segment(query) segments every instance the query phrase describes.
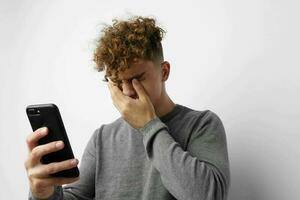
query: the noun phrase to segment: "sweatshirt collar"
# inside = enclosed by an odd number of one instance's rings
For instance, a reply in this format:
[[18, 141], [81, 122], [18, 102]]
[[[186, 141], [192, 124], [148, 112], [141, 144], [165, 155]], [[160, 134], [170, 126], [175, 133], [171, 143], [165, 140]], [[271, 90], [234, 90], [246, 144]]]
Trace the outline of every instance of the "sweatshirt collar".
[[160, 117], [159, 117], [162, 122], [164, 122], [164, 123], [169, 121], [175, 116], [179, 113], [182, 107], [181, 105], [177, 104], [175, 104], [175, 107], [168, 113]]

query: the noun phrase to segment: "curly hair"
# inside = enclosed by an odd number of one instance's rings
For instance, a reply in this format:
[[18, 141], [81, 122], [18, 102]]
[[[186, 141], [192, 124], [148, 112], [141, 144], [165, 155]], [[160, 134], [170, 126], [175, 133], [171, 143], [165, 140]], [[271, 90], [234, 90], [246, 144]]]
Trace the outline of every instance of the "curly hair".
[[142, 59], [149, 60], [155, 62], [159, 61], [163, 61], [163, 51], [161, 43], [163, 37], [166, 32], [161, 28], [156, 25], [156, 20], [152, 18], [137, 16], [135, 16], [126, 21], [120, 21], [116, 19], [113, 19], [113, 25], [107, 25], [103, 28], [101, 37], [97, 42], [96, 48], [94, 52], [94, 56], [93, 60], [96, 64], [96, 70], [100, 72], [101, 71], [106, 70], [106, 74], [109, 76], [113, 73], [117, 75], [119, 71], [123, 71], [129, 68], [131, 63], [134, 63], [138, 59]]

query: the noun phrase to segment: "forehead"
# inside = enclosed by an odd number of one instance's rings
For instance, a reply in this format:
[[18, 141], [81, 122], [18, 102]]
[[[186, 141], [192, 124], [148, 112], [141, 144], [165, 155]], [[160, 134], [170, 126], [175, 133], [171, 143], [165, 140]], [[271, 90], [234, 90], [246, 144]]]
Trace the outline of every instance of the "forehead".
[[131, 78], [131, 77], [142, 73], [147, 71], [148, 72], [154, 69], [155, 65], [152, 61], [142, 60], [141, 59], [136, 62], [132, 63], [129, 68], [123, 71], [119, 71], [117, 77], [114, 72], [115, 71], [112, 71], [112, 75], [110, 76], [111, 78], [120, 79], [127, 79]]

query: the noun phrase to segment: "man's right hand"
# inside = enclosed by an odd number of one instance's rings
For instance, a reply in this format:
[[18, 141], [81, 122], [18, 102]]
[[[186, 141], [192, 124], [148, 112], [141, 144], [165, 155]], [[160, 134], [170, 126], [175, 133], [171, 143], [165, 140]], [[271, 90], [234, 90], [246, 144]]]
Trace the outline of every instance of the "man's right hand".
[[43, 199], [51, 196], [54, 192], [55, 186], [59, 186], [65, 184], [71, 183], [77, 181], [80, 177], [72, 178], [54, 177], [49, 174], [51, 174], [64, 170], [73, 168], [78, 165], [78, 159], [73, 159], [57, 162], [46, 164], [41, 164], [41, 158], [45, 155], [63, 149], [64, 145], [62, 141], [57, 141], [42, 145], [38, 145], [38, 140], [48, 134], [48, 129], [45, 127], [43, 127], [30, 134], [27, 138], [27, 144], [29, 151], [28, 157], [24, 164], [26, 169], [31, 191], [34, 197]]

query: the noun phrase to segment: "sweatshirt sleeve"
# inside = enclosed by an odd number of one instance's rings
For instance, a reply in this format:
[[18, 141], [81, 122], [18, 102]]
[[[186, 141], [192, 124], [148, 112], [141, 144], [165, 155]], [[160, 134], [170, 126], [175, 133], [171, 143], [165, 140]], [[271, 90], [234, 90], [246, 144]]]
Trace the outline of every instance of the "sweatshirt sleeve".
[[222, 123], [217, 115], [210, 111], [202, 118], [190, 137], [186, 151], [174, 140], [170, 134], [167, 126], [158, 118], [156, 118], [149, 122], [142, 128], [138, 130], [144, 135], [143, 140], [147, 154], [154, 167], [160, 172], [162, 182], [168, 191], [176, 198], [180, 200], [190, 199], [213, 200], [223, 200], [227, 199], [228, 190], [230, 181], [228, 157], [225, 131]]
[[[98, 135], [99, 129], [97, 129], [92, 136], [89, 141], [84, 151], [80, 165], [80, 179], [76, 182], [63, 186], [56, 186], [53, 195], [48, 199], [51, 200], [89, 200], [94, 199], [95, 191], [95, 182], [96, 154], [95, 156], [96, 148], [96, 143]], [[29, 200], [40, 200], [33, 197], [31, 191], [29, 194]]]

